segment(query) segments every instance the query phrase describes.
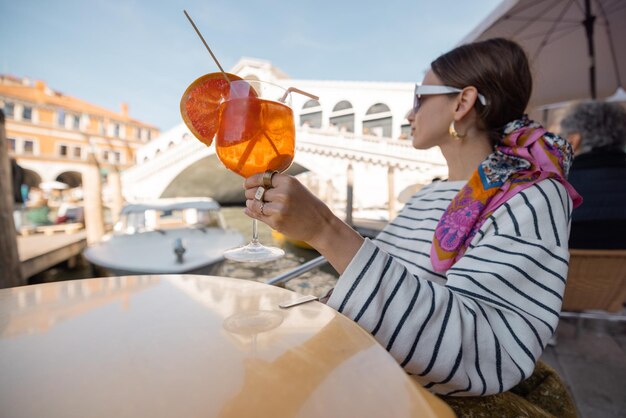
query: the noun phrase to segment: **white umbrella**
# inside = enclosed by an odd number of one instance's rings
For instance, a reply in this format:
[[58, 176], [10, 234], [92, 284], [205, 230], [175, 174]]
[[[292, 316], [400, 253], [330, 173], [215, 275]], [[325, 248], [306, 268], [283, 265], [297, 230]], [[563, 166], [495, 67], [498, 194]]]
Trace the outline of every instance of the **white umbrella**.
[[70, 187], [66, 184], [58, 181], [49, 181], [47, 182], [43, 182], [39, 184], [39, 188], [43, 190], [62, 190], [67, 189]]
[[497, 37], [505, 37], [518, 42], [528, 53], [534, 73], [534, 85], [531, 103], [534, 106], [585, 98], [603, 99], [614, 94], [625, 87], [626, 73], [626, 0], [505, 0], [461, 42], [465, 43]]

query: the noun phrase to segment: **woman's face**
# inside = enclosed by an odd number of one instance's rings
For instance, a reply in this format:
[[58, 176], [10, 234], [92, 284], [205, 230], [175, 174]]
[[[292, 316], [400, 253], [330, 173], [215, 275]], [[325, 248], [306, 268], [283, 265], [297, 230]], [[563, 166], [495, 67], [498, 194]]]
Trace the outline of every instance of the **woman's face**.
[[[426, 149], [441, 145], [446, 142], [452, 140], [448, 132], [449, 126], [453, 119], [454, 107], [454, 95], [443, 95], [422, 95], [419, 100], [420, 104], [417, 112], [413, 111], [409, 115], [408, 119], [411, 124], [411, 134], [413, 147], [417, 149]], [[426, 74], [422, 82], [423, 85], [444, 85], [430, 69]]]

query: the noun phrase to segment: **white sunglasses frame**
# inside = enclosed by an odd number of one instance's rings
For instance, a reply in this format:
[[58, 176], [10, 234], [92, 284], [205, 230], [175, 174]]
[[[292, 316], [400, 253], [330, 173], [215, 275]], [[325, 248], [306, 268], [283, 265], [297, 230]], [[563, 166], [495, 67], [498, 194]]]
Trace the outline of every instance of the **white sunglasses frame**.
[[[435, 95], [450, 94], [459, 93], [463, 91], [463, 89], [442, 85], [424, 85], [416, 84], [414, 92], [414, 102], [413, 111], [416, 112], [419, 108], [419, 96], [424, 95]], [[486, 98], [482, 94], [478, 93], [478, 99], [480, 103], [485, 107], [487, 103]]]

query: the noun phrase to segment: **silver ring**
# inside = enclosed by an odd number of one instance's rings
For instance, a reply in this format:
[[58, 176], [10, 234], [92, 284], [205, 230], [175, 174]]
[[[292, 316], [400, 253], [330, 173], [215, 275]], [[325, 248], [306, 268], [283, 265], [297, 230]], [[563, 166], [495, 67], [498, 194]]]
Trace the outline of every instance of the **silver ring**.
[[264, 187], [260, 186], [259, 186], [256, 191], [255, 194], [254, 199], [259, 201], [263, 201], [264, 193], [265, 195], [266, 190]]
[[262, 178], [263, 186], [267, 189], [273, 188], [272, 182], [272, 178], [274, 174], [278, 173], [278, 171], [266, 170], [268, 171], [265, 171]]
[[260, 208], [260, 212], [263, 216], [267, 216], [264, 213], [263, 209], [264, 209], [265, 202], [261, 202]]

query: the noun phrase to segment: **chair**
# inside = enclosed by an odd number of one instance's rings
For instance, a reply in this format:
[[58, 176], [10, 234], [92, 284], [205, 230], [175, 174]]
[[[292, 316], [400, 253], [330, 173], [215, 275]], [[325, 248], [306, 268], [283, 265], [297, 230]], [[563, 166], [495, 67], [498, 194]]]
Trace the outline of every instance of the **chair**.
[[626, 298], [626, 250], [594, 250], [570, 249], [570, 255], [569, 270], [562, 308], [561, 317], [569, 317], [603, 319], [626, 321], [626, 315], [621, 314]]

